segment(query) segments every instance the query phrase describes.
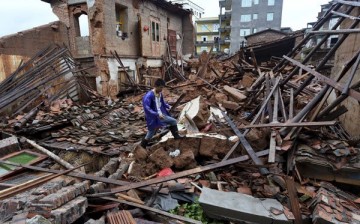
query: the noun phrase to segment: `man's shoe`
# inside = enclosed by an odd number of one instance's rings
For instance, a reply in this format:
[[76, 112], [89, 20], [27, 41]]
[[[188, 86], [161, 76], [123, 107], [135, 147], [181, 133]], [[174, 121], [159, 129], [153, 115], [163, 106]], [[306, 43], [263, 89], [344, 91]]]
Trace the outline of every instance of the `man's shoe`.
[[170, 126], [169, 129], [171, 132], [175, 140], [176, 139], [181, 139], [186, 137], [179, 135], [177, 125], [173, 125], [175, 126]]
[[141, 148], [142, 146], [145, 150], [148, 145], [148, 140], [144, 138], [141, 142], [140, 144]]

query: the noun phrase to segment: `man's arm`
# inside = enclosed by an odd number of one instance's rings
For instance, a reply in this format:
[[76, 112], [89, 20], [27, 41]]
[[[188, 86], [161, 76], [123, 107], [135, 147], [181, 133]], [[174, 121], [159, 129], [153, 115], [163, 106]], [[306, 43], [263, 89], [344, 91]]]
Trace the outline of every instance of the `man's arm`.
[[151, 100], [151, 96], [146, 96], [144, 100], [144, 104], [143, 106], [145, 110], [145, 112], [149, 112], [151, 114], [155, 116], [159, 116], [158, 115], [157, 111], [152, 110], [152, 108], [150, 107], [152, 99]]
[[171, 108], [169, 104], [165, 102], [165, 101], [162, 94], [161, 95], [161, 101], [163, 102], [161, 102], [165, 107], [166, 109], [170, 109]]

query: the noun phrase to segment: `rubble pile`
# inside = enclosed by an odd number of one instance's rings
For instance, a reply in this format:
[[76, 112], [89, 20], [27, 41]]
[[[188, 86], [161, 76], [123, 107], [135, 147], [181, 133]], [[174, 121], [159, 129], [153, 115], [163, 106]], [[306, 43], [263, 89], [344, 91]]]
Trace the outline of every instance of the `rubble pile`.
[[[0, 220], [4, 223], [11, 223], [18, 220], [40, 220], [52, 223], [171, 223], [175, 221], [185, 223], [360, 223], [359, 195], [360, 141], [349, 136], [336, 119], [349, 109], [339, 103], [348, 97], [360, 102], [359, 83], [352, 83], [360, 58], [358, 50], [333, 79], [321, 74], [329, 57], [325, 56], [318, 64], [307, 65], [309, 55], [301, 62], [295, 59], [305, 42], [309, 40], [310, 34], [282, 59], [274, 58], [260, 63], [251, 48], [241, 49], [236, 55], [219, 57], [205, 52], [197, 59], [180, 60], [180, 64], [174, 58], [164, 58], [165, 66], [163, 77], [167, 79], [167, 88], [163, 91], [166, 101], [170, 103], [172, 115], [177, 118], [179, 130], [186, 138], [174, 139], [164, 126], [151, 141], [151, 146], [145, 149], [138, 144], [147, 132], [141, 100], [146, 89], [151, 89], [143, 82], [137, 83], [129, 77], [132, 91], [123, 91], [118, 99], [106, 98], [89, 89], [82, 81], [80, 76], [72, 81], [88, 97], [85, 103], [76, 97], [55, 93], [56, 97], [49, 97], [50, 92], [40, 92], [35, 103], [18, 102], [16, 109], [23, 113], [4, 113], [1, 120], [0, 153]], [[331, 103], [327, 101], [332, 91], [335, 98]], [[67, 72], [78, 72], [71, 65]], [[314, 29], [318, 28], [325, 19], [318, 22]], [[328, 53], [334, 54], [338, 45]], [[115, 53], [117, 60], [122, 64], [119, 56]], [[8, 99], [5, 93], [0, 99]]]

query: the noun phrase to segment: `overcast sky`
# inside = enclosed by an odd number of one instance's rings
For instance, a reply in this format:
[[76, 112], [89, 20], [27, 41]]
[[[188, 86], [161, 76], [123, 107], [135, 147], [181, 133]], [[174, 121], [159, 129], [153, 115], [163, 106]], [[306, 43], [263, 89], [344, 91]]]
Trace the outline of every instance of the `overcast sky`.
[[[0, 36], [11, 34], [27, 29], [52, 22], [58, 20], [56, 16], [52, 12], [50, 4], [43, 2], [40, 0], [0, 0], [0, 13], [1, 17], [0, 24]], [[282, 27], [290, 27], [294, 30], [305, 28], [308, 22], [312, 22], [316, 21], [317, 14], [320, 10], [320, 5], [328, 3], [330, 0], [284, 0], [282, 22]], [[191, 0], [205, 9], [205, 16], [217, 16], [219, 12], [218, 0]], [[236, 2], [240, 0], [232, 0]], [[259, 0], [262, 1], [266, 0]]]

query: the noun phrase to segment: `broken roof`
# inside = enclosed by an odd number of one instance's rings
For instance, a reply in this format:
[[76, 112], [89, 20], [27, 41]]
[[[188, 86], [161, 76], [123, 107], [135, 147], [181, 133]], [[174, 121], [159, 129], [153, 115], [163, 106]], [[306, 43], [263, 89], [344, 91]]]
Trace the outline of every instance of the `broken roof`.
[[[146, 0], [168, 11], [175, 13], [184, 15], [193, 13], [191, 11], [191, 10], [182, 8], [182, 4], [172, 3], [173, 2], [168, 2], [165, 0]], [[68, 0], [68, 3], [75, 4], [86, 3], [86, 0]], [[50, 3], [53, 1], [51, 0], [40, 0], [44, 2]]]
[[273, 32], [285, 35], [285, 36], [288, 35], [287, 33], [277, 30], [270, 28], [263, 30], [249, 35], [245, 36], [245, 40], [246, 39], [253, 36], [259, 35], [266, 32]]

